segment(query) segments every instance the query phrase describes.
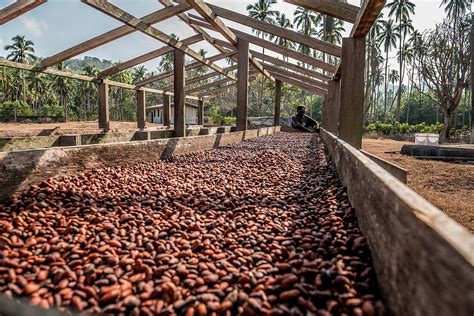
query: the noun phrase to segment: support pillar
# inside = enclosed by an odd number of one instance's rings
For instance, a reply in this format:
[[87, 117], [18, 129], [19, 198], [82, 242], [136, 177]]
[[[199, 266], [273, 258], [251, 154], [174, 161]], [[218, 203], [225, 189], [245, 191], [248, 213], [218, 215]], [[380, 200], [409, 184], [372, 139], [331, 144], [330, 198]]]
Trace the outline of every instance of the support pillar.
[[325, 107], [326, 105], [326, 111], [323, 110], [324, 125], [323, 126], [326, 130], [334, 134], [338, 135], [338, 127], [340, 107], [340, 81], [332, 80], [328, 82], [328, 94], [324, 97], [327, 101]]
[[470, 44], [471, 54], [471, 128], [470, 143], [474, 145], [474, 24], [471, 24]]
[[243, 131], [247, 130], [248, 97], [249, 70], [249, 42], [238, 38], [238, 67], [237, 94], [237, 114], [236, 131]]
[[137, 127], [140, 129], [144, 129], [146, 126], [146, 112], [145, 108], [146, 100], [146, 95], [144, 90], [138, 89], [140, 90], [136, 90], [137, 108]]
[[200, 125], [204, 125], [204, 101], [205, 100], [201, 99], [199, 100], [198, 101], [198, 111], [197, 116], [198, 114], [197, 120], [197, 124]]
[[170, 120], [170, 111], [171, 113], [170, 104], [170, 95], [167, 94], [163, 94], [163, 121], [162, 119], [163, 125], [168, 127], [171, 125]]
[[108, 88], [108, 84], [101, 81], [98, 85], [98, 112], [99, 128], [104, 130], [105, 131], [109, 131], [110, 129], [110, 122], [109, 107]]
[[182, 51], [175, 49], [174, 52], [174, 137], [185, 137], [185, 55]]
[[274, 126], [280, 126], [280, 121], [281, 105], [282, 83], [280, 80], [276, 80], [275, 83], [275, 99], [274, 118]]
[[362, 145], [364, 108], [364, 80], [365, 58], [365, 37], [357, 37], [355, 38], [344, 38], [342, 45], [341, 83], [340, 102], [339, 127], [339, 137], [346, 141], [359, 150]]

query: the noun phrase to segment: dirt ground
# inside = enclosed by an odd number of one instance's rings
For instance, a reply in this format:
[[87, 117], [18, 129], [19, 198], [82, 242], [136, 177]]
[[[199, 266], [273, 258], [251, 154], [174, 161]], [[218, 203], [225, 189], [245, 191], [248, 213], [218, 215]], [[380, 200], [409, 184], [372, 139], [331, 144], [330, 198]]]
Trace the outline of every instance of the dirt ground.
[[[101, 131], [98, 127], [98, 121], [87, 121], [85, 122], [50, 123], [0, 123], [0, 137], [16, 137], [39, 136], [59, 135], [68, 134], [89, 134], [98, 133]], [[111, 131], [119, 132], [133, 131], [137, 130], [137, 122], [119, 122], [113, 121], [111, 124]], [[147, 123], [147, 129], [154, 129], [161, 128], [162, 125], [150, 123]]]
[[363, 149], [382, 158], [400, 166], [408, 171], [408, 186], [442, 210], [458, 222], [469, 229], [474, 233], [474, 165], [425, 160], [420, 160], [399, 154], [385, 153], [391, 151], [399, 151], [405, 142], [396, 141], [388, 139], [363, 139]]

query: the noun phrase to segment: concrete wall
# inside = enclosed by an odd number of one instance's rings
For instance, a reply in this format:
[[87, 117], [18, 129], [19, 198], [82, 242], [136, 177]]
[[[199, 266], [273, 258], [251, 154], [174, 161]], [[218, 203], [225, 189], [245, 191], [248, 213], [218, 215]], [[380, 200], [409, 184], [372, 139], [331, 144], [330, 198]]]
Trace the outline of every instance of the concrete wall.
[[367, 152], [363, 150], [359, 151], [368, 157], [392, 175], [405, 184], [407, 183], [407, 170], [390, 162], [380, 158]]
[[359, 224], [371, 247], [374, 264], [382, 294], [389, 309], [396, 315], [471, 315], [474, 310], [474, 273], [473, 269], [474, 257], [474, 238], [468, 231], [394, 177], [356, 149], [322, 129], [321, 136], [327, 146], [328, 151], [337, 168], [339, 177], [347, 189], [348, 197], [357, 214]]
[[202, 150], [206, 150], [239, 142], [243, 140], [271, 134], [280, 131], [279, 127], [271, 127], [257, 130], [250, 130], [243, 132], [235, 132], [222, 134], [163, 139], [118, 143], [114, 143], [40, 149], [0, 153], [0, 198], [4, 198], [14, 192], [25, 189], [31, 184], [40, 182], [54, 176], [68, 174], [74, 172], [87, 170], [92, 168], [119, 165], [125, 163], [136, 163], [146, 160], [150, 160]]
[[40, 148], [51, 147], [59, 144], [59, 140], [60, 136], [58, 135], [51, 136], [38, 136], [24, 137], [20, 137], [0, 138], [0, 152], [4, 152], [8, 151], [29, 149], [36, 148]]

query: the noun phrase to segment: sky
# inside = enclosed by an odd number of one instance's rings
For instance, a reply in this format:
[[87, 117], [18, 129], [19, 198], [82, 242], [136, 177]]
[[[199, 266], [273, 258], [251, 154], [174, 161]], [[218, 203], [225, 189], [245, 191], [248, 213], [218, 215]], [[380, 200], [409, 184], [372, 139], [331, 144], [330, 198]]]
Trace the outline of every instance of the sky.
[[[48, 2], [17, 18], [0, 26], [0, 56], [6, 57], [4, 46], [11, 42], [11, 38], [18, 34], [24, 35], [33, 42], [37, 56], [45, 57], [50, 56], [121, 25], [118, 21], [84, 4], [78, 0], [48, 0]], [[152, 38], [138, 31], [129, 35], [89, 51], [76, 57], [91, 56], [114, 61], [125, 61], [163, 46], [163, 44]], [[412, 0], [416, 5], [415, 15], [412, 17], [415, 28], [422, 31], [432, 27], [443, 19], [444, 14], [443, 9], [439, 7], [442, 0]], [[161, 4], [156, 0], [111, 0], [110, 2], [129, 12], [135, 16], [140, 17], [162, 8]], [[174, 17], [153, 25], [158, 29], [168, 34], [174, 33], [182, 39], [194, 34], [193, 30], [178, 18]], [[245, 14], [247, 5], [252, 3], [256, 0], [206, 0], [210, 3]], [[292, 19], [296, 6], [278, 0], [274, 8]], [[208, 57], [218, 53], [211, 45], [204, 41], [190, 46], [197, 51], [202, 47], [208, 51]], [[156, 70], [160, 59], [158, 58], [144, 64], [149, 71]], [[249, 28], [225, 20], [229, 26], [243, 31], [252, 32]], [[14, 2], [13, 0], [0, 0], [0, 9]], [[347, 36], [353, 24], [345, 23]], [[360, 5], [360, 0], [349, 0], [348, 2], [355, 5]], [[218, 38], [223, 38], [218, 34], [210, 31], [209, 33]], [[251, 47], [252, 49], [261, 50], [256, 47]], [[221, 67], [225, 62], [221, 60]], [[187, 13], [195, 13], [193, 10]], [[279, 54], [273, 54], [276, 58]]]

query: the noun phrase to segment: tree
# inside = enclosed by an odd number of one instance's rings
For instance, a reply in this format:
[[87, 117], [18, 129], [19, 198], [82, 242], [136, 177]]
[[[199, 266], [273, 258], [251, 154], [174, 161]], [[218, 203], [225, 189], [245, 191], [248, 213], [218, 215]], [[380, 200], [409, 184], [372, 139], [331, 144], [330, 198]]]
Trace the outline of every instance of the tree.
[[[394, 0], [388, 4], [387, 3], [387, 8], [389, 8], [389, 17], [395, 16], [395, 21], [399, 23], [397, 29], [399, 36], [399, 49], [402, 50], [405, 44], [406, 38], [409, 32], [414, 30], [411, 22], [410, 15], [415, 13], [415, 4], [407, 0]], [[402, 85], [404, 73], [403, 69], [404, 63], [403, 51], [402, 51], [400, 60], [399, 65], [399, 75], [400, 73], [397, 104], [395, 118], [398, 123], [400, 116], [400, 106], [402, 89]]]
[[[161, 58], [158, 68], [161, 72], [167, 72], [173, 70], [174, 58], [173, 53], [167, 53]], [[179, 38], [176, 34], [173, 33], [170, 35], [172, 39], [179, 40]]]
[[441, 141], [450, 140], [451, 118], [460, 102], [462, 96], [463, 90], [469, 86], [470, 76], [470, 71], [471, 53], [469, 45], [469, 39], [470, 23], [457, 23], [457, 21], [467, 21], [467, 17], [464, 13], [461, 17], [451, 18], [446, 19], [440, 24], [436, 25], [435, 29], [427, 33], [423, 36], [420, 49], [415, 58], [418, 62], [414, 63], [424, 83], [434, 94], [434, 98], [443, 112], [444, 116], [444, 127], [441, 136]]
[[133, 69], [132, 76], [132, 82], [135, 83], [140, 81], [144, 79], [147, 71], [147, 69], [143, 65]]
[[388, 83], [388, 54], [392, 47], [396, 49], [396, 41], [400, 35], [396, 31], [394, 25], [394, 21], [390, 19], [387, 21], [382, 21], [382, 29], [379, 35], [379, 41], [383, 47], [385, 54], [385, 78], [384, 101], [384, 108], [383, 121], [386, 122], [387, 109], [388, 101], [387, 97]]
[[[50, 85], [60, 96], [60, 104], [64, 109], [65, 121], [69, 120], [68, 119], [68, 111], [67, 106], [70, 83], [69, 85], [69, 79], [66, 78], [61, 76], [55, 76], [53, 80]], [[59, 63], [61, 64], [56, 65], [56, 69], [62, 71], [67, 71], [67, 66], [64, 65], [64, 63]]]
[[398, 81], [400, 77], [398, 71], [396, 70], [392, 70], [389, 74], [388, 78], [390, 83], [392, 84], [392, 93], [395, 94], [395, 82], [397, 82]]
[[[295, 47], [295, 43], [285, 38], [276, 36], [276, 35], [271, 34], [270, 36], [270, 40], [274, 40], [274, 42], [280, 46], [290, 49], [294, 49]], [[281, 14], [277, 11], [276, 20], [276, 25], [282, 28], [287, 28], [292, 30], [293, 26], [291, 22], [285, 15], [286, 14]]]
[[[300, 7], [297, 7], [294, 13], [294, 20], [293, 22], [299, 32], [305, 35], [310, 36], [316, 34], [315, 29], [322, 19], [321, 15], [314, 13], [314, 11]], [[299, 51], [307, 55], [310, 55], [310, 48], [307, 46], [301, 44], [297, 47]]]

